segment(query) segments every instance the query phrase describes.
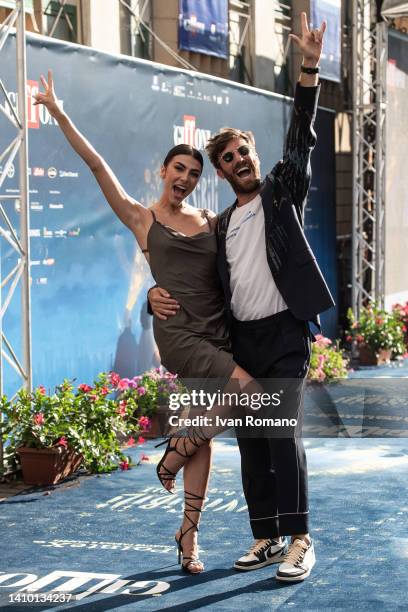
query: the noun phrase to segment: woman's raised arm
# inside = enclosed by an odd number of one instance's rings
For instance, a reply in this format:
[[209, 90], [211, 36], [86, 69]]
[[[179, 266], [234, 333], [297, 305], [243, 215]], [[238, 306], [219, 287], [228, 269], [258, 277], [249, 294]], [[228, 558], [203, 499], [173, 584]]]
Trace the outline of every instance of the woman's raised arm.
[[146, 214], [146, 209], [135, 200], [128, 195], [109, 166], [80, 132], [60, 106], [54, 90], [52, 72], [48, 70], [48, 83], [41, 74], [41, 81], [44, 87], [45, 92], [39, 92], [34, 96], [35, 100], [34, 105], [43, 104], [58, 123], [68, 141], [76, 152], [85, 162], [93, 173], [106, 199], [113, 210], [122, 222], [134, 232]]

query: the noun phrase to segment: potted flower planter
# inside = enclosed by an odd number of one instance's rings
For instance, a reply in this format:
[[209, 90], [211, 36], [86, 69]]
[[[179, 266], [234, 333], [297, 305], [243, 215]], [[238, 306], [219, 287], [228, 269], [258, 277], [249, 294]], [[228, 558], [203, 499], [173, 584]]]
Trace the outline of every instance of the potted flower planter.
[[71, 475], [79, 468], [82, 461], [82, 456], [78, 455], [72, 449], [61, 446], [41, 449], [25, 447], [19, 447], [17, 451], [19, 455], [23, 474], [23, 480], [26, 484], [35, 485], [52, 485], [57, 483]]
[[392, 349], [379, 349], [375, 351], [365, 344], [361, 344], [359, 347], [359, 360], [360, 364], [364, 366], [379, 365], [385, 364], [390, 362], [392, 354]]
[[161, 438], [162, 437], [167, 436], [170, 428], [168, 421], [169, 415], [169, 409], [167, 405], [162, 406], [157, 406], [156, 412], [150, 417], [150, 425], [148, 431], [144, 431], [142, 434], [144, 438], [149, 439]]

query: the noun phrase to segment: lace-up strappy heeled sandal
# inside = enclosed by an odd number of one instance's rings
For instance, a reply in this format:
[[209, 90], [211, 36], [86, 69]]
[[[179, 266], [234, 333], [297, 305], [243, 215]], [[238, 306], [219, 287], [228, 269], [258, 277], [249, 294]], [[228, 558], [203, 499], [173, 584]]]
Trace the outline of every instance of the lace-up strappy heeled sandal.
[[182, 565], [182, 570], [192, 575], [201, 573], [204, 569], [204, 565], [203, 564], [196, 555], [188, 556], [184, 555], [182, 540], [191, 530], [199, 531], [198, 522], [193, 521], [188, 514], [191, 512], [196, 512], [201, 513], [202, 509], [203, 508], [194, 506], [194, 502], [202, 502], [205, 498], [189, 492], [185, 491], [184, 495], [185, 505], [184, 516], [191, 525], [183, 532], [182, 528], [180, 528], [178, 538], [176, 533], [175, 539], [178, 549], [178, 563]]
[[[173, 493], [174, 486], [170, 489], [166, 488], [165, 483], [169, 481], [175, 481], [177, 473], [179, 470], [175, 473], [168, 468], [164, 463], [169, 453], [174, 452], [184, 459], [187, 459], [195, 454], [195, 453], [203, 444], [209, 440], [198, 427], [190, 430], [188, 434], [184, 437], [181, 437], [166, 439], [154, 447], [157, 448], [161, 446], [167, 442], [167, 446], [164, 454], [156, 468], [157, 475], [162, 485], [169, 493]], [[191, 452], [188, 451], [187, 445], [188, 441], [192, 445]], [[171, 445], [171, 441], [175, 439], [174, 445]]]

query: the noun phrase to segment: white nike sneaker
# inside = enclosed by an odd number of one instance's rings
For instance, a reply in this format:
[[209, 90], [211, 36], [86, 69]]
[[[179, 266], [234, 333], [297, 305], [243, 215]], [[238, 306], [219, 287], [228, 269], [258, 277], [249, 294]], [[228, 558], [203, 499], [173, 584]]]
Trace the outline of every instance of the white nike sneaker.
[[297, 538], [289, 546], [288, 551], [283, 561], [279, 566], [276, 576], [277, 579], [281, 581], [292, 582], [302, 581], [309, 576], [316, 561], [315, 557], [313, 541], [309, 544], [304, 540]]
[[279, 538], [275, 540], [271, 539], [257, 539], [247, 553], [235, 562], [233, 567], [238, 570], [247, 571], [258, 569], [274, 563], [280, 563], [283, 559], [287, 549], [286, 546], [286, 540], [283, 538]]

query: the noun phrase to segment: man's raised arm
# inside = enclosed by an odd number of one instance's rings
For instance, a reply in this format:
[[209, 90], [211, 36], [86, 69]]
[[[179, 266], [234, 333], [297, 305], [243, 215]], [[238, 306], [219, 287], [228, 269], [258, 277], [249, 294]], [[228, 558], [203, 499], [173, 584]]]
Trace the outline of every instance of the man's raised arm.
[[295, 204], [302, 216], [305, 203], [311, 180], [311, 168], [310, 159], [312, 151], [316, 143], [316, 134], [313, 128], [316, 113], [320, 87], [318, 76], [318, 66], [321, 54], [323, 37], [326, 27], [326, 22], [322, 22], [321, 29], [309, 30], [306, 13], [301, 13], [302, 37], [300, 38], [293, 34], [289, 35], [303, 52], [303, 59], [300, 77], [296, 85], [293, 109], [289, 128], [285, 142], [282, 161], [278, 165], [277, 170], [279, 175], [292, 194]]

